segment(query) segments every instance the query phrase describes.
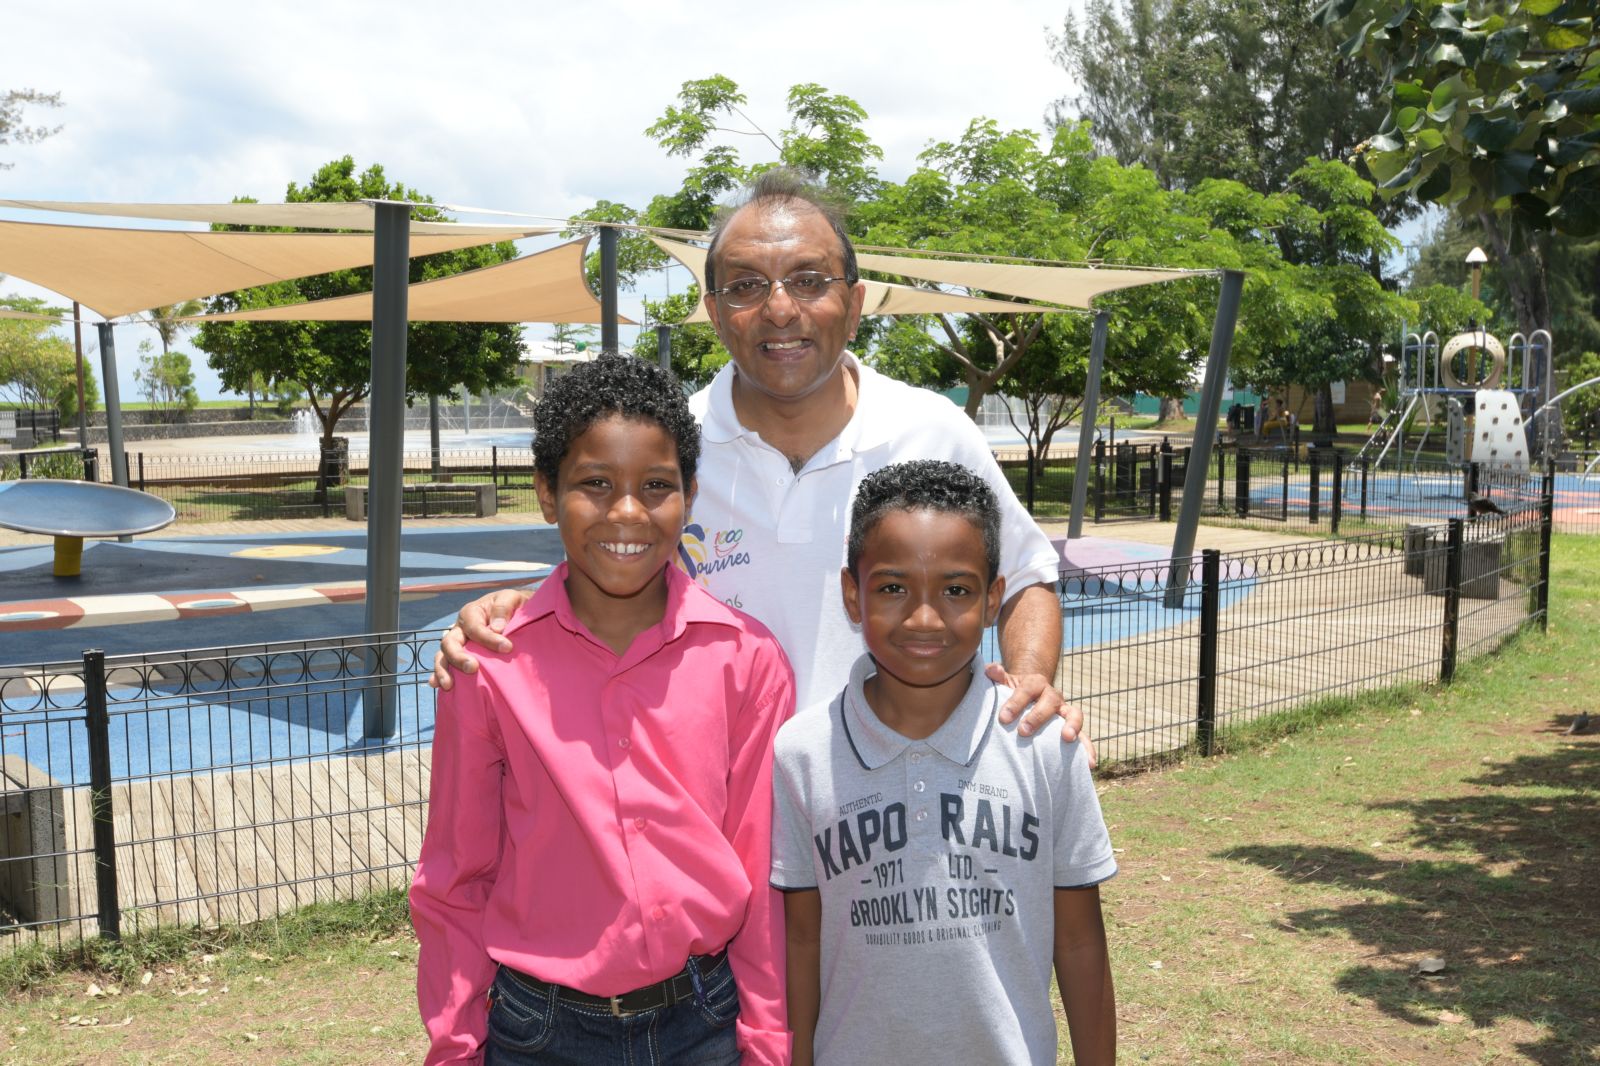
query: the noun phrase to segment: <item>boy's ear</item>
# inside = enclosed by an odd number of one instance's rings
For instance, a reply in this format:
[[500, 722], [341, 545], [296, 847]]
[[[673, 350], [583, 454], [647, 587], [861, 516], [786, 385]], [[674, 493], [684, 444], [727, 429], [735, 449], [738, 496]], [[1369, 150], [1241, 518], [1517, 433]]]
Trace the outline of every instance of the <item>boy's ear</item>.
[[841, 569], [841, 588], [844, 606], [851, 623], [861, 625], [862, 616], [859, 585], [850, 568], [846, 567]]
[[999, 614], [1004, 602], [1005, 579], [1004, 575], [997, 575], [990, 583], [987, 591], [985, 608], [986, 614], [985, 625], [994, 625], [998, 620]]
[[555, 524], [557, 518], [557, 510], [554, 487], [543, 473], [535, 473], [535, 480], [536, 493], [544, 522]]
[[697, 478], [691, 478], [688, 484], [685, 495], [685, 507], [686, 511], [691, 507], [697, 495], [698, 489], [698, 483]]

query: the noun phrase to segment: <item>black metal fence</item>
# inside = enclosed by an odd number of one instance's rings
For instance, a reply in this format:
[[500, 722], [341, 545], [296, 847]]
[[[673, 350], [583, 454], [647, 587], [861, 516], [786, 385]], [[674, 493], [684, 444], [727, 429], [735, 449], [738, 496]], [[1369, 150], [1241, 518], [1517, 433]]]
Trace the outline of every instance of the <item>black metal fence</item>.
[[[425, 682], [435, 646], [433, 634], [407, 634], [116, 657], [88, 651], [81, 660], [6, 670], [0, 682], [0, 796], [6, 816], [0, 863], [0, 938], [63, 937], [177, 923], [222, 924], [257, 919], [305, 904], [407, 883], [424, 826], [435, 702]], [[1063, 691], [1084, 710], [1103, 760], [1130, 761], [1191, 746], [1210, 752], [1219, 732], [1316, 698], [1405, 682], [1449, 680], [1461, 660], [1490, 651], [1530, 622], [1543, 624], [1548, 600], [1551, 494], [1532, 509], [1271, 549], [1062, 573], [1058, 587], [1066, 634]], [[395, 726], [383, 741], [364, 737], [375, 697]]]

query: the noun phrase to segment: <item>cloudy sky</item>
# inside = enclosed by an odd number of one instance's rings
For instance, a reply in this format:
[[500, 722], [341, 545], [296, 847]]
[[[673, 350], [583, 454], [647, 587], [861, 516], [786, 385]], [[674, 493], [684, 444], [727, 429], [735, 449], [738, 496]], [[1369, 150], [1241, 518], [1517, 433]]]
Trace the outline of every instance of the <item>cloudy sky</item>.
[[[61, 123], [61, 133], [37, 145], [0, 148], [0, 198], [224, 203], [237, 194], [279, 201], [289, 181], [305, 182], [322, 163], [349, 154], [444, 202], [562, 217], [604, 198], [637, 206], [678, 184], [684, 167], [643, 135], [687, 80], [726, 74], [748, 95], [750, 118], [772, 133], [784, 124], [784, 97], [790, 85], [811, 81], [856, 99], [870, 115], [866, 131], [884, 149], [883, 176], [903, 179], [928, 141], [956, 138], [973, 116], [992, 117], [1007, 127], [1041, 130], [1048, 105], [1072, 87], [1051, 58], [1046, 31], [1058, 30], [1072, 0], [756, 3], [731, 0], [637, 3], [372, 3], [365, 0], [255, 4], [169, 0], [143, 4], [59, 0], [9, 6], [0, 53], [0, 87], [60, 91], [64, 107], [28, 113], [30, 123]], [[123, 396], [136, 398], [130, 365], [147, 329], [118, 329]], [[203, 397], [219, 395], [215, 378], [195, 356]], [[18, 278], [6, 278], [0, 293], [43, 294]], [[59, 217], [1, 210], [0, 217], [35, 221]]]

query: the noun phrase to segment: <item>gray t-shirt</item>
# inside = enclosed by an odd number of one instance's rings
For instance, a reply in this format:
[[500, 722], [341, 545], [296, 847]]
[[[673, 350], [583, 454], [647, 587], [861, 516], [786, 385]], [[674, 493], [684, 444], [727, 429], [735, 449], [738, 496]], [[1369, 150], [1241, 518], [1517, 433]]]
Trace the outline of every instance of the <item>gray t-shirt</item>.
[[870, 656], [860, 658], [839, 698], [799, 713], [781, 728], [776, 742], [772, 884], [777, 888], [821, 890], [821, 1009], [815, 1040], [817, 1064], [873, 1062], [1056, 1063], [1056, 1026], [1050, 1000], [1054, 889], [1093, 886], [1116, 874], [1115, 861], [1081, 745], [1060, 742], [1058, 720], [1029, 738], [999, 724], [994, 714], [1011, 693], [984, 677], [977, 662], [968, 692], [946, 723], [926, 740], [912, 741], [884, 725], [865, 702], [862, 685], [876, 671]]

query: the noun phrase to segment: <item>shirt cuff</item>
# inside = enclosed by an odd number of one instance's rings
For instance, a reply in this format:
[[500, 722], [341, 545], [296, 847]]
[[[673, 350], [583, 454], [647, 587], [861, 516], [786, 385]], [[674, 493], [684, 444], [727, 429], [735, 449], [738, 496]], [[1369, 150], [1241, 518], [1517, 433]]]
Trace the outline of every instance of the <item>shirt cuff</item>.
[[744, 1066], [789, 1066], [792, 1056], [792, 1044], [791, 1035], [787, 1029], [773, 1030], [759, 1029], [746, 1023], [742, 1017], [736, 1020], [737, 1041]]

